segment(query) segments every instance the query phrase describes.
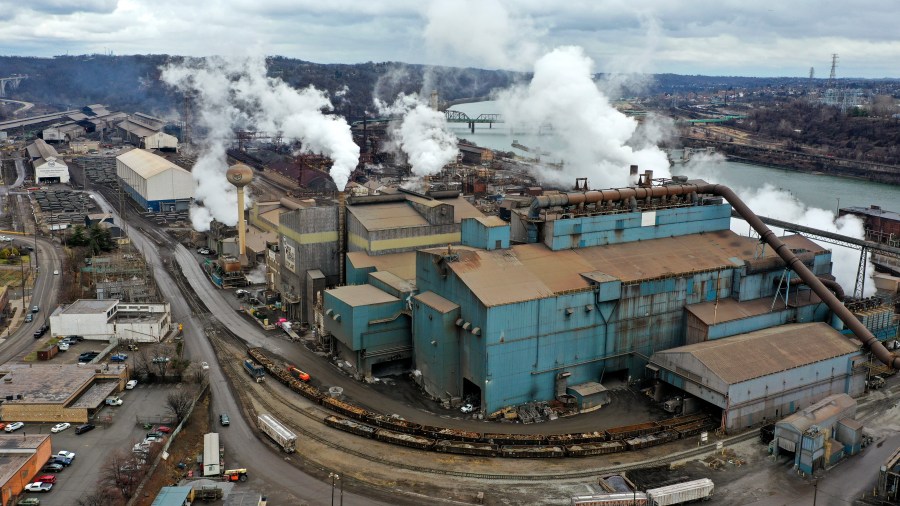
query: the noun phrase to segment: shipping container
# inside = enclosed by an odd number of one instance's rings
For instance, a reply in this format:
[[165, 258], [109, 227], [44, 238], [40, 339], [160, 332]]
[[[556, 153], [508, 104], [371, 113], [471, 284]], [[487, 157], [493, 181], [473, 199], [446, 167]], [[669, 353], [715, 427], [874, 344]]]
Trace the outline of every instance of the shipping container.
[[58, 345], [54, 345], [50, 347], [42, 350], [38, 350], [37, 355], [38, 360], [45, 361], [49, 360], [56, 356], [59, 351]]

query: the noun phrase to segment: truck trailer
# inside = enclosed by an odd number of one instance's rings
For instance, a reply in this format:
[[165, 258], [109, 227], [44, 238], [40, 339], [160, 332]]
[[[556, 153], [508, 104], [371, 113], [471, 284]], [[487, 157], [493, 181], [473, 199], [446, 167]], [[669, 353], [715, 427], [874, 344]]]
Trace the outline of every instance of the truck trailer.
[[255, 380], [258, 384], [264, 380], [265, 372], [264, 367], [258, 364], [251, 359], [245, 359], [243, 363], [245, 369]]
[[261, 431], [267, 435], [274, 441], [279, 444], [286, 453], [292, 453], [295, 451], [296, 435], [272, 416], [268, 414], [260, 414], [258, 417], [258, 424]]

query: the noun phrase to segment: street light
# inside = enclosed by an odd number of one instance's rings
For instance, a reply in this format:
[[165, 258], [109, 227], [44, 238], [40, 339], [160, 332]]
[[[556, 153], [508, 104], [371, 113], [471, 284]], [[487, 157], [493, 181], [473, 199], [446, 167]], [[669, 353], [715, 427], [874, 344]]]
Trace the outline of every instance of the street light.
[[[340, 480], [340, 478], [339, 474], [335, 473], [331, 472], [333, 473], [329, 473], [329, 479], [330, 477], [332, 481], [331, 498], [331, 506], [334, 506], [334, 500], [335, 482]], [[342, 483], [341, 485], [341, 502], [342, 500]]]

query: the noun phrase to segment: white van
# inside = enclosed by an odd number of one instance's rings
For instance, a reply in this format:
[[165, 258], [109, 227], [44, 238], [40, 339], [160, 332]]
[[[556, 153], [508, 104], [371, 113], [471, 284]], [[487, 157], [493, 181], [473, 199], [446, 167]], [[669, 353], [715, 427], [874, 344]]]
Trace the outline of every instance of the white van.
[[130, 390], [135, 388], [138, 383], [137, 380], [130, 380], [126, 383], [125, 388], [126, 389]]

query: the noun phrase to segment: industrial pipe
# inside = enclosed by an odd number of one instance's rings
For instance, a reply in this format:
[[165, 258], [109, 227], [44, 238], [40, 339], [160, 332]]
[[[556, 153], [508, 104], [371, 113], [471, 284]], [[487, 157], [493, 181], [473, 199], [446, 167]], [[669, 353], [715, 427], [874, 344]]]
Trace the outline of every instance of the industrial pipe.
[[900, 358], [889, 351], [882, 344], [823, 283], [752, 211], [728, 186], [715, 184], [675, 184], [662, 186], [626, 188], [552, 195], [535, 197], [530, 207], [529, 217], [538, 218], [540, 209], [555, 206], [567, 206], [592, 203], [603, 201], [616, 201], [633, 198], [640, 199], [696, 193], [711, 194], [722, 197], [731, 204], [734, 210], [760, 235], [760, 239], [770, 246], [843, 323], [881, 362], [895, 369], [900, 369]]
[[[839, 300], [843, 301], [846, 295], [841, 285], [835, 281], [825, 278], [819, 277], [819, 279]], [[805, 285], [805, 283], [802, 279], [798, 278], [792, 278], [790, 281], [790, 286]]]

